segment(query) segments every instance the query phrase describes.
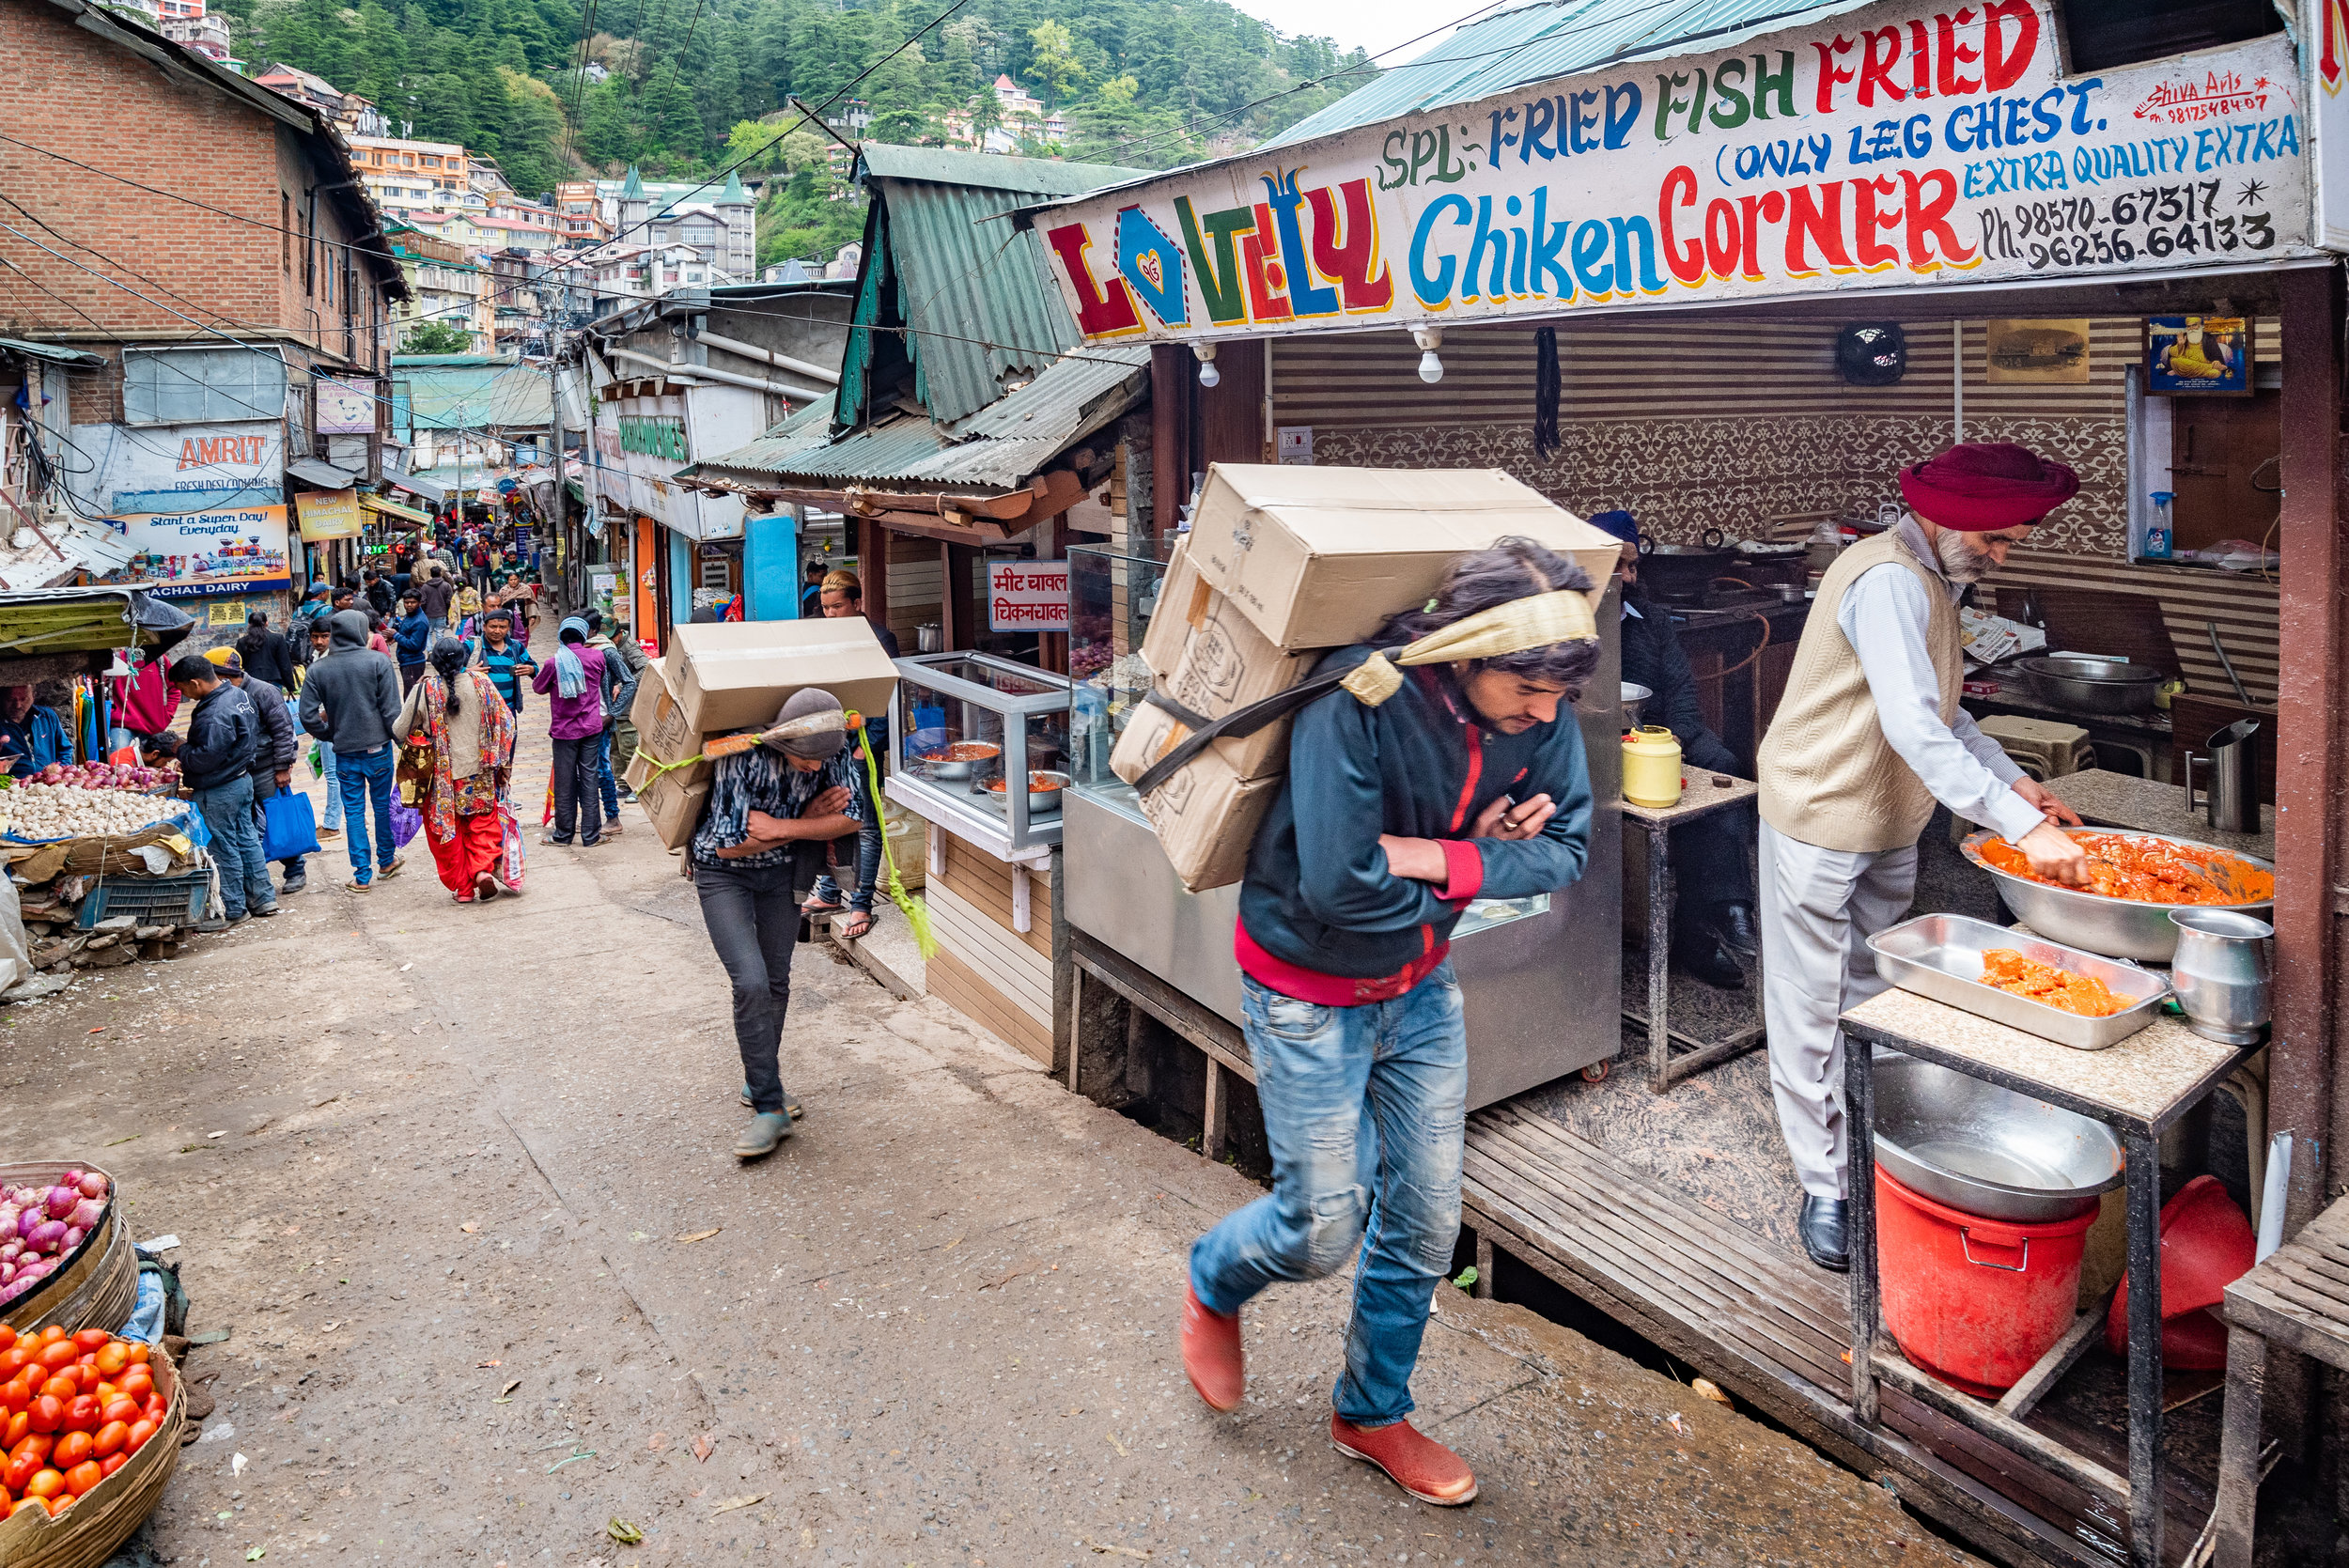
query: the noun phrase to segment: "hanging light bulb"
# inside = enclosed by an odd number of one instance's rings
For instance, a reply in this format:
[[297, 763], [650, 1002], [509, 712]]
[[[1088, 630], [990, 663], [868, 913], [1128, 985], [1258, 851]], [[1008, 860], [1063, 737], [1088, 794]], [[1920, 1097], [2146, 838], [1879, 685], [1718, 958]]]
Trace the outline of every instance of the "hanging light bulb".
[[1193, 352], [1199, 362], [1198, 380], [1202, 387], [1212, 388], [1220, 384], [1220, 373], [1214, 363], [1218, 346], [1210, 342], [1194, 345]]
[[1423, 381], [1431, 384], [1440, 381], [1443, 374], [1443, 367], [1438, 352], [1441, 343], [1441, 328], [1430, 326], [1411, 328], [1414, 344], [1423, 350], [1417, 372]]

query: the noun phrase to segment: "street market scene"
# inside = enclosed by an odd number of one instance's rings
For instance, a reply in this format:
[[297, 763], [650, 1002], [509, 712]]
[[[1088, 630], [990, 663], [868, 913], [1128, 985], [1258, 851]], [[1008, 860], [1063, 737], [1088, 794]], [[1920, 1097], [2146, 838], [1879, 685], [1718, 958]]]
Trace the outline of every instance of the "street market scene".
[[2337, 1], [1507, 0], [1456, 16], [1308, 0], [700, 0], [691, 8], [247, 0], [0, 1], [0, 1568], [268, 1562], [1080, 1564], [1988, 1563], [2071, 1568], [2349, 1568], [2349, 1098], [2339, 1084], [2349, 927], [2349, 9]]

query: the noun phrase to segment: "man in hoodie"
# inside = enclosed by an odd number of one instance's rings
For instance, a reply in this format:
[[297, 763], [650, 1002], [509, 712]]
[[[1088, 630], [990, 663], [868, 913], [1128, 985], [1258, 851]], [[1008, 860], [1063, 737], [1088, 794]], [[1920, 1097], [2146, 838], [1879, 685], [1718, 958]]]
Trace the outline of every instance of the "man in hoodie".
[[[299, 730], [283, 690], [253, 674], [244, 664], [239, 648], [215, 647], [205, 654], [230, 685], [242, 691], [255, 709], [259, 725], [260, 741], [251, 771], [257, 825], [265, 842], [267, 815], [263, 802], [289, 787], [299, 745]], [[307, 877], [303, 855], [283, 858], [282, 893], [303, 892]]]
[[204, 656], [191, 654], [179, 659], [169, 669], [170, 677], [183, 698], [193, 703], [185, 738], [169, 733], [155, 737], [155, 749], [179, 760], [183, 779], [210, 830], [226, 922], [233, 926], [250, 915], [273, 916], [278, 910], [255, 821], [252, 770], [262, 750], [261, 726], [252, 704], [243, 692], [222, 678], [220, 669]]
[[401, 690], [402, 693], [422, 676], [428, 647], [434, 633], [433, 624], [421, 608], [419, 589], [411, 588], [401, 594], [399, 617], [393, 624]]
[[[332, 619], [330, 656], [315, 663], [301, 693], [300, 717], [303, 728], [334, 750], [335, 772], [348, 822], [348, 846], [353, 867], [352, 889], [366, 892], [378, 876], [396, 876], [402, 866], [391, 821], [394, 754], [391, 731], [400, 710], [402, 692], [390, 658], [367, 648], [367, 618], [357, 612], [345, 612]], [[368, 811], [372, 800], [376, 844], [371, 857]]]
[[425, 580], [417, 589], [422, 609], [434, 632], [447, 630], [450, 608], [458, 591], [452, 573], [437, 564], [428, 569]]

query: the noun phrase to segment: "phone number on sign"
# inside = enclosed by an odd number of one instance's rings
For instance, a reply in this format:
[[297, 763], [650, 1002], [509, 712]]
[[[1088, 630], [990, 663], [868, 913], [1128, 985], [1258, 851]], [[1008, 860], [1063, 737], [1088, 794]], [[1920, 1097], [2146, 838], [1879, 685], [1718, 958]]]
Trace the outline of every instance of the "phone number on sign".
[[2105, 199], [2084, 196], [2026, 202], [1977, 210], [1984, 254], [2040, 269], [2126, 264], [2141, 258], [2265, 251], [2277, 242], [2272, 218], [2263, 206], [2266, 186], [2248, 181], [2237, 194], [2233, 210], [2222, 211], [2222, 182], [2214, 180], [2123, 191]]

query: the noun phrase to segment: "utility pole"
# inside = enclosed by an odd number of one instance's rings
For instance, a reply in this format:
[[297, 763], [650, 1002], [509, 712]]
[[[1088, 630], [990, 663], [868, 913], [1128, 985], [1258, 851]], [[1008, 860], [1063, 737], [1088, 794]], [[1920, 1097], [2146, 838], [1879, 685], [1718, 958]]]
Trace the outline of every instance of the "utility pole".
[[582, 603], [584, 580], [580, 565], [579, 538], [569, 522], [560, 380], [561, 329], [558, 318], [549, 320], [549, 352], [550, 414], [553, 474], [552, 498], [561, 546], [561, 590], [565, 608]]

